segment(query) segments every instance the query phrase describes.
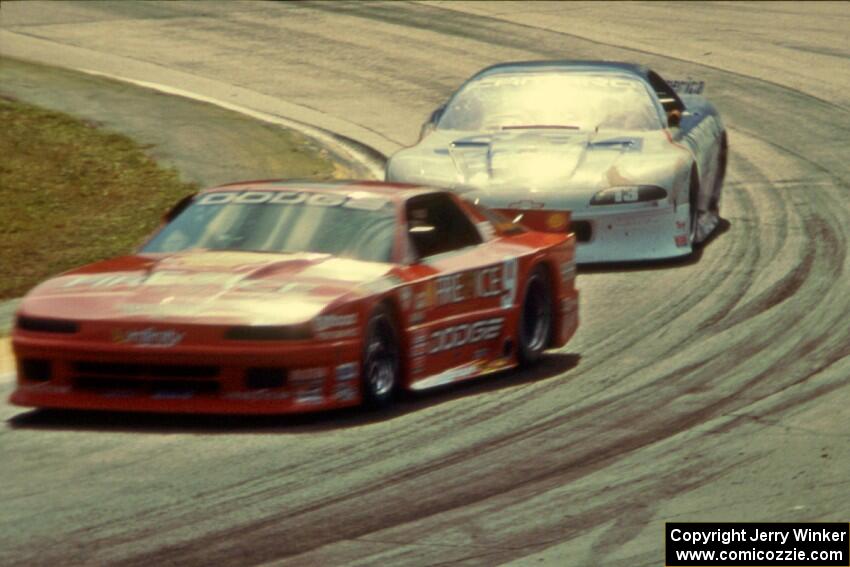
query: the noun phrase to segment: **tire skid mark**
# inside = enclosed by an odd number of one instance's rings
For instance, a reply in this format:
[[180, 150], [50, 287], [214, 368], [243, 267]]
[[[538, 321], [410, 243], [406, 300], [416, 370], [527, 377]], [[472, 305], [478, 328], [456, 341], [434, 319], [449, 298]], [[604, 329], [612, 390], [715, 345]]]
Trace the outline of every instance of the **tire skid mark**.
[[[711, 244], [698, 266], [678, 268], [673, 280], [696, 283], [680, 287], [652, 274], [627, 275], [657, 285], [664, 300], [635, 309], [627, 322], [609, 332], [588, 335], [580, 364], [563, 378], [553, 378], [430, 407], [399, 422], [403, 427], [364, 426], [355, 441], [325, 444], [334, 454], [313, 455], [300, 464], [248, 470], [249, 479], [207, 491], [187, 502], [155, 508], [157, 524], [130, 525], [118, 535], [87, 536], [80, 547], [57, 546], [37, 558], [76, 561], [102, 557], [125, 564], [230, 562], [253, 563], [288, 558], [295, 565], [322, 556], [347, 564], [355, 556], [375, 565], [373, 550], [361, 548], [334, 557], [335, 544], [371, 537], [429, 548], [427, 540], [457, 533], [489, 548], [465, 551], [461, 545], [445, 559], [490, 564], [493, 558], [519, 558], [621, 521], [624, 504], [637, 529], [653, 520], [660, 503], [718, 480], [765, 455], [714, 455], [710, 449], [740, 428], [761, 426], [733, 414], [758, 406], [757, 415], [787, 413], [836, 391], [843, 383], [822, 373], [848, 357], [847, 300], [834, 285], [846, 271], [847, 212], [836, 186], [815, 192], [808, 207], [797, 208], [780, 185], [744, 155], [733, 154], [731, 165], [757, 180], [730, 185], [732, 204], [746, 212], [746, 220], [733, 223], [735, 238], [723, 237]], [[771, 88], [760, 86], [752, 93], [765, 100], [749, 109], [747, 101], [731, 104], [729, 114], [737, 125], [756, 115], [766, 133], [796, 128], [782, 121], [792, 102], [808, 99]], [[503, 38], [518, 49], [553, 54], [550, 31], [523, 37], [508, 23], [483, 28], [479, 40], [495, 46]], [[467, 428], [465, 443], [407, 466], [392, 461], [400, 451], [428, 451], [459, 427]], [[827, 154], [814, 163], [804, 156], [816, 146], [790, 152], [774, 144], [777, 160], [800, 161], [837, 180], [841, 163]], [[428, 11], [399, 7], [394, 14], [380, 6], [351, 5], [339, 9], [366, 12], [426, 27]], [[820, 117], [821, 105], [814, 104], [799, 118], [821, 137], [837, 129], [837, 119]], [[343, 476], [359, 466], [366, 472], [344, 488], [326, 489], [327, 476]], [[630, 533], [608, 545], [597, 539], [592, 548], [596, 558], [617, 550], [638, 534]], [[194, 522], [207, 522], [201, 531], [165, 540], [159, 538]], [[802, 235], [786, 228], [797, 218], [815, 223], [816, 230]], [[438, 23], [459, 37], [471, 24], [460, 19]], [[411, 549], [394, 558], [420, 565], [427, 554]], [[764, 289], [755, 287], [764, 271], [781, 274]], [[281, 512], [264, 512], [252, 519], [252, 513], [265, 503], [280, 503]], [[522, 425], [497, 420], [500, 412], [523, 415]], [[732, 89], [746, 89], [753, 82], [737, 78], [723, 81]], [[775, 258], [791, 243], [787, 271]], [[307, 470], [316, 484], [310, 490], [299, 476]], [[705, 440], [699, 454], [688, 448], [695, 438]], [[556, 509], [570, 505], [566, 519]], [[226, 518], [210, 529], [214, 517]], [[699, 332], [680, 334], [689, 327]]]
[[[670, 436], [670, 431], [678, 432], [685, 431], [704, 420], [706, 408], [698, 412], [666, 419], [653, 430], [621, 439], [601, 449], [586, 448], [590, 455], [579, 455], [562, 463], [534, 463], [534, 470], [521, 480], [498, 478], [493, 482], [489, 469], [469, 471], [464, 475], [452, 475], [456, 480], [453, 485], [444, 487], [440, 493], [431, 495], [430, 501], [408, 502], [408, 506], [386, 510], [380, 519], [372, 512], [387, 498], [405, 492], [405, 481], [418, 479], [387, 479], [377, 491], [368, 490], [340, 497], [294, 513], [289, 512], [209, 535], [186, 546], [179, 545], [148, 554], [142, 554], [120, 565], [146, 565], [166, 558], [178, 561], [189, 556], [202, 562], [205, 555], [226, 562], [236, 559], [235, 553], [244, 559], [245, 548], [251, 550], [247, 557], [250, 563], [269, 561], [294, 556], [338, 540], [356, 538], [392, 526], [398, 526], [452, 510], [468, 508], [487, 499], [512, 492], [516, 489], [545, 481], [552, 489], [576, 481], [640, 449]], [[300, 530], [321, 534], [317, 528], [339, 514], [351, 516], [351, 509], [361, 510], [335, 533], [319, 536], [319, 540], [309, 543], [293, 538], [286, 524], [286, 520], [297, 521]], [[496, 459], [496, 467], [515, 470], [510, 464], [517, 456], [505, 463], [504, 459]], [[230, 541], [240, 541], [241, 550], [233, 550]], [[464, 489], [476, 485], [476, 491], [471, 494]], [[281, 543], [286, 551], [280, 552]]]

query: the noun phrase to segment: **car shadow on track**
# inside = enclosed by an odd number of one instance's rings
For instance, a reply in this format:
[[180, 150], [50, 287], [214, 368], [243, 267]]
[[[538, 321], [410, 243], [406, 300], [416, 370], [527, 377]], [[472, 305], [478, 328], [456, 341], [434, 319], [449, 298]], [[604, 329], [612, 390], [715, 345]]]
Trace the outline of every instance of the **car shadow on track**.
[[405, 393], [389, 408], [378, 411], [368, 411], [357, 407], [321, 412], [272, 416], [196, 415], [44, 409], [26, 412], [10, 418], [7, 423], [13, 429], [155, 433], [199, 433], [218, 434], [283, 432], [288, 433], [310, 433], [388, 421], [460, 398], [469, 398], [489, 392], [557, 378], [579, 364], [580, 356], [576, 354], [548, 353], [534, 366], [526, 369], [510, 370], [422, 392]]
[[700, 261], [705, 247], [730, 229], [731, 224], [728, 220], [721, 218], [716, 228], [705, 241], [695, 247], [691, 255], [677, 258], [658, 260], [627, 261], [623, 262], [590, 264], [581, 264], [578, 268], [578, 274], [585, 274], [662, 270], [693, 265]]

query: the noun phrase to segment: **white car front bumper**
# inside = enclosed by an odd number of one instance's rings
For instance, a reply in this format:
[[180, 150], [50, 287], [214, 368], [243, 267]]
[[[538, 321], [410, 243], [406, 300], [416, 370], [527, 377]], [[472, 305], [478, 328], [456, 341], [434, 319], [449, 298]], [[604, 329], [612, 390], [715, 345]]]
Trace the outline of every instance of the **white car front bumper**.
[[577, 261], [581, 263], [612, 262], [663, 259], [688, 255], [693, 251], [688, 237], [689, 227], [689, 205], [685, 204], [675, 207], [671, 205], [637, 209], [626, 206], [597, 206], [572, 211], [573, 229], [577, 237]]

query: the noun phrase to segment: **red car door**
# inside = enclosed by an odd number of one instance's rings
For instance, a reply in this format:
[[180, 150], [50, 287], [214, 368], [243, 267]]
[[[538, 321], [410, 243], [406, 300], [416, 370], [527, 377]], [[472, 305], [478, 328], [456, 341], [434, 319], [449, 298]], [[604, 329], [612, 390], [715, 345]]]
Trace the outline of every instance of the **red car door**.
[[414, 389], [433, 386], [454, 381], [480, 373], [482, 366], [503, 355], [503, 338], [509, 323], [509, 313], [517, 292], [517, 262], [497, 240], [486, 239], [451, 194], [436, 193], [410, 198], [406, 209], [409, 238], [417, 259], [410, 269], [420, 272], [421, 278], [412, 288], [412, 307], [408, 330], [410, 341], [410, 374]]

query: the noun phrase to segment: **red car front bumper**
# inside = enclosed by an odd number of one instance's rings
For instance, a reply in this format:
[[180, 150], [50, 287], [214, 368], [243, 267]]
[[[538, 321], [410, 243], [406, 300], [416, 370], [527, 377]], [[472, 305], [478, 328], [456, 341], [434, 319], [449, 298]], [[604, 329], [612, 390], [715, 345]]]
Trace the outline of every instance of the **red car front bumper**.
[[93, 344], [61, 337], [49, 337], [18, 331], [12, 338], [17, 367], [17, 386], [9, 401], [17, 406], [122, 411], [224, 414], [275, 414], [313, 411], [357, 405], [360, 401], [361, 341], [357, 339], [335, 342], [262, 345], [224, 344], [209, 346], [189, 345], [165, 349], [129, 347], [124, 345]]

